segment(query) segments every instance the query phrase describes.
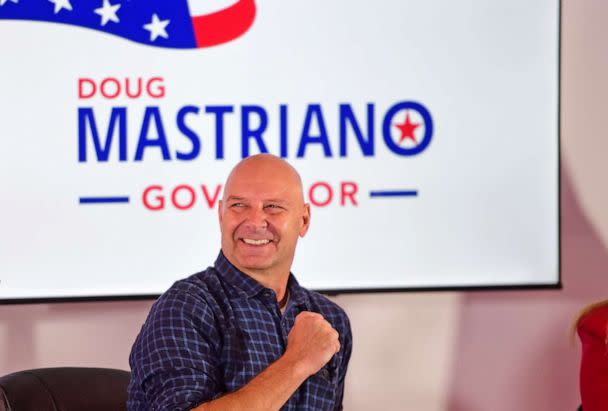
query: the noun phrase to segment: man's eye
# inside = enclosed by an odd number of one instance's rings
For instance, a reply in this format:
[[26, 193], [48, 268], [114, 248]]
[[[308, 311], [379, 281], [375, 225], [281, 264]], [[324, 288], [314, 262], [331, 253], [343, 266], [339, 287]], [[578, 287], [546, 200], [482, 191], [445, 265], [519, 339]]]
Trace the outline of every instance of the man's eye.
[[266, 208], [277, 209], [282, 209], [282, 207], [278, 205], [274, 204], [269, 204], [265, 206]]
[[243, 207], [244, 205], [244, 203], [235, 203], [231, 204], [231, 207]]

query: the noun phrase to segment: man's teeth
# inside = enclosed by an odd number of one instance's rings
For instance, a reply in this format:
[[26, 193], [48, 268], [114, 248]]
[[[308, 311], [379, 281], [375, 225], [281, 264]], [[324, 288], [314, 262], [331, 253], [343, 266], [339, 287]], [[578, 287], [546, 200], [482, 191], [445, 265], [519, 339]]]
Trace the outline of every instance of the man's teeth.
[[247, 244], [254, 245], [264, 245], [269, 243], [270, 241], [271, 240], [265, 239], [258, 240], [250, 239], [246, 239], [246, 238], [242, 240]]

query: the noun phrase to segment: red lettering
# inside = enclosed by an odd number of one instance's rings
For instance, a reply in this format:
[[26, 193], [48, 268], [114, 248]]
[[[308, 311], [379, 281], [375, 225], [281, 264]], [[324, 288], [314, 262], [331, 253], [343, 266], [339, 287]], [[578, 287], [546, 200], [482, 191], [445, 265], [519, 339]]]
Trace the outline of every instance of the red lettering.
[[78, 78], [78, 97], [81, 99], [86, 99], [94, 97], [99, 90], [100, 95], [107, 99], [115, 99], [122, 96], [131, 99], [136, 99], [146, 95], [151, 98], [157, 99], [165, 97], [166, 88], [163, 77], [156, 76], [146, 80], [141, 77], [120, 79], [113, 77], [106, 77], [99, 81], [89, 78]]
[[[172, 203], [177, 209], [183, 210], [190, 209], [194, 205], [196, 198], [195, 191], [190, 186], [186, 185], [179, 185], [173, 189], [171, 197]], [[184, 204], [180, 204], [177, 200], [179, 193], [184, 190], [189, 193], [190, 198], [189, 198], [188, 202]]]
[[[121, 91], [121, 86], [119, 80], [115, 78], [110, 77], [103, 80], [100, 85], [100, 91], [103, 96], [104, 97], [110, 99], [117, 98]], [[114, 84], [115, 89], [113, 94], [108, 93], [107, 86], [109, 84]]]
[[[162, 77], [153, 77], [147, 82], [146, 89], [148, 96], [152, 97], [153, 98], [161, 98], [165, 96], [165, 90], [164, 81]], [[153, 89], [154, 83], [160, 83], [157, 87]]]
[[[324, 207], [330, 203], [333, 197], [333, 191], [331, 187], [328, 183], [324, 182], [317, 182], [312, 185], [309, 190], [308, 193], [310, 201], [313, 205], [320, 207]], [[317, 191], [317, 188], [324, 188], [327, 193], [326, 199], [324, 201], [320, 201], [315, 198], [315, 191]]]
[[203, 184], [201, 187], [202, 189], [203, 195], [209, 207], [210, 208], [214, 208], [216, 203], [219, 198], [220, 191], [222, 186], [218, 184], [216, 187], [213, 197], [210, 198], [206, 185]]
[[[150, 210], [156, 211], [164, 209], [164, 197], [162, 194], [163, 187], [159, 185], [153, 185], [146, 188], [143, 193], [142, 198], [143, 203], [146, 208]], [[149, 196], [152, 191], [161, 191], [161, 194], [154, 197], [153, 196], [154, 202], [150, 202]]]
[[[189, 210], [196, 206], [203, 207], [207, 206], [208, 209], [214, 209], [218, 204], [220, 200], [220, 194], [223, 187], [222, 184], [207, 184], [193, 185], [184, 184], [175, 186], [171, 190], [170, 203], [173, 208], [180, 210]], [[309, 186], [307, 193], [308, 200], [314, 207], [325, 207], [331, 204], [334, 198], [334, 190], [328, 182], [318, 181]], [[165, 196], [163, 185], [151, 185], [146, 188], [142, 195], [142, 201], [146, 209], [155, 211], [166, 209], [165, 201], [169, 202], [169, 188]], [[339, 183], [339, 190], [336, 183], [336, 195], [340, 197], [340, 204], [342, 207], [349, 206], [358, 206], [358, 202], [357, 197], [359, 188], [357, 182], [347, 181], [343, 181]]]
[[83, 99], [90, 98], [94, 96], [96, 92], [96, 85], [93, 79], [86, 78], [78, 78], [78, 98]]
[[343, 207], [346, 203], [346, 198], [349, 198], [353, 206], [357, 206], [358, 204], [355, 196], [358, 190], [358, 185], [354, 182], [341, 182], [341, 198], [340, 202]]
[[137, 86], [136, 91], [134, 94], [131, 90], [130, 86], [131, 82], [129, 78], [125, 78], [125, 91], [126, 95], [130, 98], [137, 98], [141, 96], [142, 90], [142, 80], [141, 78], [137, 78]]

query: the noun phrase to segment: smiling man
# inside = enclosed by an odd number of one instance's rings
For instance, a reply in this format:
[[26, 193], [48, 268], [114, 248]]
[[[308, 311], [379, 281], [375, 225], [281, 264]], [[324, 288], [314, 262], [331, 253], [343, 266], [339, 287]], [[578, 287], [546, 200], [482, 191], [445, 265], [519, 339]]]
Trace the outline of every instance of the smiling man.
[[333, 410], [341, 410], [345, 376], [352, 345], [349, 321], [343, 310], [322, 295], [302, 288], [290, 272], [298, 239], [306, 234], [310, 223], [310, 206], [304, 202], [301, 179], [294, 168], [278, 157], [262, 154], [242, 160], [232, 171], [225, 184], [223, 198], [219, 205], [219, 219], [221, 231], [221, 251], [214, 266], [176, 283], [155, 302], [129, 356], [133, 376], [129, 387], [129, 410]]

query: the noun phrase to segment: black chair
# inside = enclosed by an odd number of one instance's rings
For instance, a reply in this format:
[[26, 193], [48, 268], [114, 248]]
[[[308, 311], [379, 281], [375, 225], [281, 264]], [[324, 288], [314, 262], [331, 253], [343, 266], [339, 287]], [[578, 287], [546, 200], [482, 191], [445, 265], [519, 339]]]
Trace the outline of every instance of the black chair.
[[58, 367], [60, 368], [43, 368], [16, 372], [0, 378], [0, 411], [79, 411], [83, 410], [92, 411], [126, 411], [127, 389], [130, 378], [130, 372], [122, 370], [99, 368]]

